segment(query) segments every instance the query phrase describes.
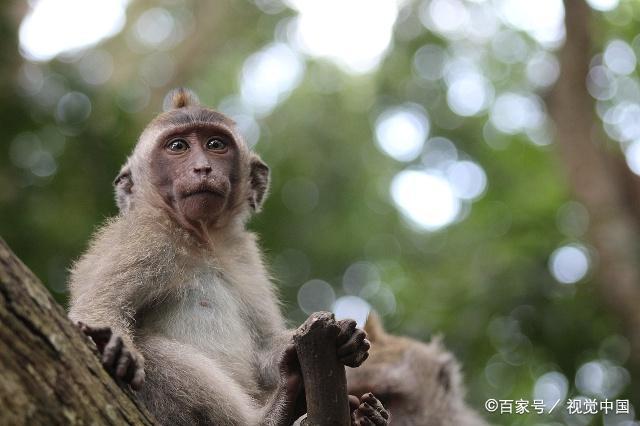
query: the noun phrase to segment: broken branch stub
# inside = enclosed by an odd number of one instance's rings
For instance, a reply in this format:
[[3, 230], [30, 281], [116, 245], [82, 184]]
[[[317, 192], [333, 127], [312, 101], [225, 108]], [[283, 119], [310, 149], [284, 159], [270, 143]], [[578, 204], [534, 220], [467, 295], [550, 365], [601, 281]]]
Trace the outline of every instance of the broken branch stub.
[[304, 324], [300, 326], [294, 335], [294, 340], [302, 372], [305, 387], [307, 406], [307, 417], [304, 424], [308, 426], [350, 426], [350, 416], [345, 369], [344, 365], [338, 361], [336, 349], [336, 339], [340, 330], [332, 313], [326, 312], [317, 312], [310, 316]]

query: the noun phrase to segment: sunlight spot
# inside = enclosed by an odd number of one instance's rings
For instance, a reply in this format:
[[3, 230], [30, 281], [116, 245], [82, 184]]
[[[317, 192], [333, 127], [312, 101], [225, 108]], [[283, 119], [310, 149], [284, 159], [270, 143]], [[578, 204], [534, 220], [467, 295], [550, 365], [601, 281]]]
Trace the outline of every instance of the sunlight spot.
[[440, 79], [442, 76], [446, 57], [446, 53], [443, 48], [434, 44], [428, 44], [417, 50], [414, 56], [413, 62], [414, 68], [419, 76], [425, 79], [433, 81]]
[[464, 73], [458, 74], [451, 78], [449, 84], [447, 92], [447, 102], [452, 111], [461, 116], [472, 116], [477, 114], [487, 107], [493, 94], [493, 88], [484, 76], [479, 73], [471, 71]]
[[39, 61], [47, 61], [62, 53], [80, 49], [94, 45], [103, 39], [117, 34], [123, 27], [126, 19], [125, 12], [129, 0], [39, 0], [23, 20], [20, 26], [19, 35], [21, 52], [27, 59]]
[[497, 0], [497, 6], [501, 19], [507, 24], [513, 27], [527, 32], [539, 43], [546, 47], [558, 47], [564, 37], [564, 8], [562, 0], [540, 0], [536, 1], [524, 0]]
[[635, 141], [626, 148], [625, 152], [625, 156], [627, 164], [633, 173], [640, 175], [640, 141]]
[[174, 30], [175, 25], [175, 21], [170, 12], [163, 8], [152, 8], [141, 14], [134, 25], [135, 34], [142, 44], [148, 47], [155, 48], [159, 47], [165, 43], [169, 38]]
[[393, 26], [398, 14], [398, 5], [396, 0], [379, 0], [372, 2], [368, 0], [289, 0], [290, 5], [299, 12], [294, 24], [294, 43], [305, 53], [314, 57], [324, 57], [333, 61], [344, 70], [351, 73], [365, 73], [375, 70], [391, 43]]
[[375, 125], [376, 141], [382, 151], [393, 158], [399, 161], [411, 161], [418, 157], [422, 150], [425, 141], [428, 135], [430, 127], [429, 121], [423, 109], [416, 105], [412, 104], [406, 104], [402, 106], [391, 108], [383, 112], [377, 120]]
[[336, 320], [347, 319], [354, 319], [357, 323], [358, 327], [362, 328], [366, 322], [366, 320], [372, 307], [366, 301], [359, 297], [350, 295], [348, 296], [343, 296], [337, 299], [332, 308], [336, 318]]
[[542, 102], [534, 95], [528, 95], [508, 92], [498, 96], [491, 109], [490, 119], [493, 125], [499, 130], [508, 134], [514, 134], [529, 129], [540, 127], [544, 121], [544, 114], [542, 108]]
[[297, 53], [285, 44], [281, 43], [274, 43], [267, 46], [260, 51], [250, 56], [244, 63], [240, 83], [241, 87], [240, 91], [243, 102], [246, 105], [258, 115], [268, 115], [278, 103], [284, 100], [301, 82], [304, 72], [304, 63]]
[[423, 230], [434, 231], [452, 223], [458, 214], [461, 208], [459, 200], [455, 196], [452, 188], [447, 180], [438, 175], [416, 170], [406, 170], [397, 174], [393, 179], [391, 185], [391, 196], [400, 211], [411, 223]]
[[549, 266], [551, 273], [558, 282], [565, 284], [572, 284], [577, 282], [585, 277], [589, 269], [590, 262], [588, 252], [586, 248], [577, 244], [571, 244], [559, 248], [554, 251], [550, 257]]
[[447, 168], [446, 175], [453, 189], [456, 196], [462, 199], [469, 200], [473, 200], [481, 196], [485, 191], [487, 184], [487, 179], [484, 170], [478, 165], [470, 161], [459, 161], [451, 165]]
[[632, 48], [625, 42], [621, 40], [613, 40], [607, 44], [603, 56], [603, 62], [609, 69], [615, 73], [623, 75], [627, 75], [634, 71], [636, 67], [636, 57]]
[[587, 2], [593, 9], [601, 11], [609, 11], [614, 9], [618, 6], [619, 2], [619, 0], [587, 0]]
[[535, 399], [539, 399], [543, 401], [546, 409], [548, 410], [552, 408], [556, 401], [560, 401], [560, 406], [567, 396], [568, 388], [568, 382], [566, 378], [562, 373], [556, 372], [548, 372], [539, 377], [535, 382], [533, 395]]
[[602, 398], [614, 398], [621, 393], [629, 382], [629, 374], [626, 369], [615, 365], [610, 362], [605, 360], [598, 360], [584, 363], [576, 372], [575, 382], [579, 391], [587, 395]]
[[330, 311], [335, 301], [335, 293], [332, 287], [326, 282], [318, 279], [314, 279], [303, 284], [299, 289], [297, 297], [298, 303], [301, 309], [307, 314], [320, 311]]
[[600, 65], [596, 65], [590, 69], [587, 79], [587, 87], [589, 92], [595, 99], [602, 100], [607, 100], [613, 98], [617, 91], [617, 83], [614, 75], [607, 67]]
[[534, 54], [527, 63], [526, 70], [526, 75], [529, 82], [537, 88], [546, 88], [552, 86], [560, 75], [560, 66], [558, 61], [554, 55], [547, 52], [541, 51]]

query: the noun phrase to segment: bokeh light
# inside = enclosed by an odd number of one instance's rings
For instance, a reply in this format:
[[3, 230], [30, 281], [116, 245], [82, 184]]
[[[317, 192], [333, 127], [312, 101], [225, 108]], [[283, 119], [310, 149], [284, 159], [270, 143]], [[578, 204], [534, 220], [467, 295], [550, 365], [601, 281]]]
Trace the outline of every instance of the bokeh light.
[[626, 162], [629, 167], [636, 175], [640, 175], [640, 141], [635, 141], [628, 146], [625, 151]]
[[276, 105], [287, 97], [292, 90], [299, 84], [304, 73], [304, 63], [297, 53], [284, 43], [274, 43], [267, 46], [260, 51], [250, 56], [244, 63], [240, 83], [241, 87], [240, 92], [244, 103], [257, 114], [262, 115], [269, 114]]
[[576, 374], [575, 383], [578, 390], [582, 393], [591, 397], [606, 398], [614, 398], [621, 393], [629, 382], [629, 374], [624, 368], [614, 365], [610, 362], [605, 360], [595, 360], [583, 364], [578, 370]]
[[497, 97], [491, 109], [490, 119], [493, 125], [499, 130], [508, 134], [514, 134], [529, 129], [534, 129], [541, 126], [544, 122], [544, 114], [542, 104], [536, 95], [508, 92], [502, 94]]
[[549, 266], [551, 273], [558, 282], [565, 284], [572, 284], [577, 282], [584, 278], [589, 270], [590, 259], [587, 249], [583, 246], [576, 244], [571, 244], [559, 248], [554, 251], [550, 257]]
[[587, 0], [587, 3], [593, 8], [600, 11], [610, 11], [615, 9], [619, 4], [619, 0]]
[[309, 314], [319, 311], [329, 311], [331, 310], [336, 299], [334, 291], [330, 284], [322, 280], [314, 279], [305, 283], [299, 288], [297, 298], [298, 304], [304, 313]]
[[104, 38], [112, 36], [119, 32], [123, 27], [125, 22], [125, 10], [130, 0], [39, 0], [23, 20], [19, 31], [21, 51], [29, 59], [43, 61], [49, 60], [61, 53], [88, 47], [94, 45]]
[[448, 181], [443, 177], [422, 171], [414, 170], [406, 170], [397, 174], [393, 179], [391, 185], [391, 197], [404, 217], [419, 228], [429, 231], [435, 231], [453, 222], [461, 209], [461, 205]]
[[418, 157], [422, 151], [423, 146], [428, 135], [430, 127], [429, 121], [423, 109], [413, 104], [408, 104], [402, 106], [391, 108], [383, 112], [376, 121], [375, 130], [377, 146], [386, 154], [399, 161], [411, 161]]
[[636, 57], [632, 48], [625, 42], [621, 40], [613, 40], [607, 44], [603, 56], [604, 64], [612, 71], [617, 74], [626, 75], [634, 71], [636, 66]]
[[460, 161], [452, 164], [447, 168], [446, 174], [447, 178], [451, 185], [456, 196], [465, 200], [472, 200], [481, 196], [485, 191], [487, 184], [487, 179], [484, 170], [478, 165], [470, 161]]
[[335, 315], [336, 319], [355, 319], [359, 327], [363, 327], [371, 309], [371, 305], [361, 298], [356, 296], [348, 295], [340, 297], [336, 300], [332, 308]]
[[541, 0], [533, 2], [526, 0], [497, 0], [497, 4], [499, 15], [504, 23], [517, 29], [525, 31], [543, 46], [550, 47], [558, 46], [564, 37], [564, 8], [562, 0]]
[[549, 410], [559, 401], [558, 406], [563, 406], [563, 402], [567, 396], [569, 388], [568, 380], [561, 372], [553, 371], [541, 375], [536, 381], [534, 386], [533, 395], [535, 399], [542, 400], [546, 409]]
[[288, 4], [298, 11], [298, 16], [294, 23], [294, 44], [308, 55], [330, 59], [346, 71], [353, 73], [364, 73], [372, 71], [376, 68], [391, 43], [392, 30], [398, 14], [398, 4], [396, 0], [381, 0], [373, 2], [365, 0], [328, 0], [320, 2], [307, 0], [289, 0]]

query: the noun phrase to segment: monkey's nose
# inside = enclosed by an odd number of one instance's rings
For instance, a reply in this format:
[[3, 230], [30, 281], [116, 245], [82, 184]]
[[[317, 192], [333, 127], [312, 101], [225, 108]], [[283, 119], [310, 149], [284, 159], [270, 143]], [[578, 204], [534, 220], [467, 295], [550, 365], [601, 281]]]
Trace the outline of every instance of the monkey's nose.
[[211, 167], [207, 165], [202, 165], [204, 166], [198, 166], [193, 168], [194, 173], [198, 175], [207, 175], [211, 173], [212, 169]]

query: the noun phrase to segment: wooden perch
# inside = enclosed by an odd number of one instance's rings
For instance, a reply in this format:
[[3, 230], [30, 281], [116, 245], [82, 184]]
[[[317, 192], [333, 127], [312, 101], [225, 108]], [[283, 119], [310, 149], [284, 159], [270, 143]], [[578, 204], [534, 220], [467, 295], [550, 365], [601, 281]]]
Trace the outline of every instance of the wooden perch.
[[67, 318], [65, 313], [35, 276], [11, 251], [4, 241], [0, 237], [0, 425], [120, 425], [124, 424], [141, 425], [151, 425], [156, 423], [150, 413], [112, 379], [100, 364], [95, 347]]
[[304, 424], [310, 426], [350, 426], [350, 419], [345, 368], [337, 359], [336, 344], [339, 328], [332, 313], [326, 312], [317, 312], [310, 317], [297, 331], [293, 337], [301, 367], [305, 387], [307, 406], [307, 417]]

